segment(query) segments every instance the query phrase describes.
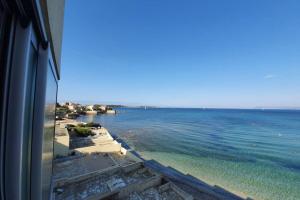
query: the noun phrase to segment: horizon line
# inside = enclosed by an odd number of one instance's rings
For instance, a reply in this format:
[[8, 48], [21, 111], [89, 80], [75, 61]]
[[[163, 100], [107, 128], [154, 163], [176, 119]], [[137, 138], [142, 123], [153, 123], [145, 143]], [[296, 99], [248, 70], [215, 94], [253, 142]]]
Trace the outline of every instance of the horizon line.
[[63, 103], [67, 102], [78, 103], [84, 105], [95, 104], [106, 105], [119, 106], [135, 108], [139, 107], [158, 108], [167, 108], [194, 109], [239, 109], [258, 110], [300, 110], [300, 105], [299, 107], [285, 106], [265, 106], [243, 107], [228, 107], [208, 106], [162, 106], [151, 105], [141, 104], [133, 104], [112, 102], [109, 103], [109, 102], [104, 103], [105, 101], [102, 103], [95, 103], [95, 101], [74, 101], [70, 100], [72, 101], [56, 101], [59, 103]]

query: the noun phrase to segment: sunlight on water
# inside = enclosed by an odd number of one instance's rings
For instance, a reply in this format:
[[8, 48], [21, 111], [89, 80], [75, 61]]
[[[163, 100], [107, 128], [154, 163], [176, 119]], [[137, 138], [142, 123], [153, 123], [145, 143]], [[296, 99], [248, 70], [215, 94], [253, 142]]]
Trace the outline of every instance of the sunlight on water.
[[104, 126], [108, 128], [110, 132], [122, 138], [134, 149], [147, 158], [156, 160], [166, 165], [192, 175], [213, 185], [218, 185], [237, 194], [257, 199], [287, 200], [300, 200], [300, 111], [279, 111], [237, 110], [168, 109], [120, 109], [118, 115], [99, 115], [91, 118], [84, 116], [78, 120], [99, 122]]
[[[283, 169], [280, 169], [269, 166], [262, 165], [254, 163], [241, 163], [208, 158], [196, 157], [185, 155], [157, 152], [140, 152], [146, 159], [154, 159], [166, 166], [171, 166], [184, 173], [190, 174], [212, 185], [217, 185], [227, 189], [239, 195], [246, 197], [252, 197], [256, 199], [279, 199], [277, 200], [288, 199], [292, 200], [300, 199], [299, 186], [300, 174], [292, 171], [287, 172]], [[296, 183], [298, 179], [298, 184], [289, 184], [289, 182]]]

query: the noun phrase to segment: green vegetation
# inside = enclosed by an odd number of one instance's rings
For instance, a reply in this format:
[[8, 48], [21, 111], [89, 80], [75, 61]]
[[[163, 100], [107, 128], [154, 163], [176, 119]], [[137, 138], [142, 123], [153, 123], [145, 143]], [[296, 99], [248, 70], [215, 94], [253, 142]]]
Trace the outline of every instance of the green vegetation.
[[67, 106], [61, 106], [58, 102], [56, 105], [56, 117], [57, 115], [58, 119], [61, 119], [65, 117], [66, 115], [71, 113], [71, 112]]
[[95, 128], [100, 127], [102, 126], [98, 123], [90, 122], [91, 123], [87, 123], [86, 126], [87, 127], [97, 127]]
[[94, 133], [93, 134], [90, 128], [82, 127], [75, 127], [74, 130], [77, 134], [79, 137], [84, 137], [96, 135]]
[[76, 126], [72, 124], [67, 124], [66, 127], [68, 131], [73, 130], [71, 129], [76, 127]]
[[86, 124], [81, 123], [83, 124], [78, 124], [77, 126], [70, 124], [69, 124], [65, 127], [70, 131], [75, 131], [76, 134], [80, 137], [84, 137], [96, 135], [90, 130], [93, 128], [97, 128], [102, 126], [98, 123], [91, 122]]
[[80, 124], [77, 126], [82, 127], [93, 127], [98, 128], [96, 127], [100, 127], [102, 126], [98, 123], [90, 122], [91, 123], [84, 124]]
[[101, 111], [102, 109], [101, 108], [102, 106], [98, 104], [95, 104], [93, 107], [94, 111], [95, 110]]

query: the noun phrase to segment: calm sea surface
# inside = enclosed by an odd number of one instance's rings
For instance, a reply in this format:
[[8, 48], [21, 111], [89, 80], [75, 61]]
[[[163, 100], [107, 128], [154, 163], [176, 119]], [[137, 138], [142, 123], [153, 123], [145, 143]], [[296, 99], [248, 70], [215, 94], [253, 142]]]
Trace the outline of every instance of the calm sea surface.
[[171, 166], [183, 172], [188, 173], [209, 183], [218, 185], [236, 193], [257, 199], [300, 200], [300, 111], [250, 110], [194, 109], [135, 109], [123, 108], [115, 115], [82, 116], [78, 120], [99, 122], [112, 133], [124, 139], [134, 149], [146, 158], [155, 159], [165, 165]]

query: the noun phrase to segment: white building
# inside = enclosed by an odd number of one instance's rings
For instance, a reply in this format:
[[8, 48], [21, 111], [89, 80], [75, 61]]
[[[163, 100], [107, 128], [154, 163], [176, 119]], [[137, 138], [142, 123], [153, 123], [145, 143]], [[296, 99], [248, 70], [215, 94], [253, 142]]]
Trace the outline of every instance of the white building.
[[95, 111], [93, 109], [93, 105], [88, 105], [90, 106], [86, 106], [86, 110], [89, 111]]

